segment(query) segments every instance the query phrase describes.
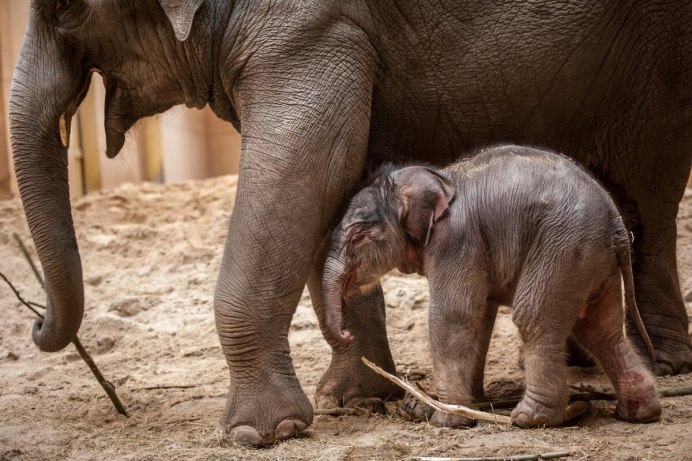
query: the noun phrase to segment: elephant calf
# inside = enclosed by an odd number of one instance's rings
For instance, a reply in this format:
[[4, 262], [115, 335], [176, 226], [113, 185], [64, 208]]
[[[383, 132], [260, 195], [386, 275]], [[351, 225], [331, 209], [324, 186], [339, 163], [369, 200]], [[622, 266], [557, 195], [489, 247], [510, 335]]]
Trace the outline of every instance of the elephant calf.
[[[661, 408], [655, 390], [655, 379], [624, 336], [621, 282], [624, 278], [626, 304], [643, 336], [647, 338], [634, 299], [629, 240], [624, 223], [611, 197], [582, 169], [565, 157], [528, 147], [506, 146], [492, 148], [441, 170], [421, 166], [387, 167], [352, 199], [344, 217], [333, 234], [322, 283], [327, 303], [325, 314], [328, 332], [343, 343], [353, 338], [343, 327], [342, 298], [376, 283], [383, 274], [396, 267], [405, 273], [417, 272], [429, 278], [431, 300], [429, 323], [436, 392], [442, 401], [459, 405], [482, 399], [484, 362], [498, 305], [510, 305], [525, 348], [526, 392], [510, 417], [519, 427], [558, 426], [589, 408], [581, 402], [568, 407], [564, 346], [570, 333], [602, 364], [618, 395], [616, 418], [632, 422], [650, 422], [659, 419]], [[432, 423], [456, 426], [471, 423], [464, 418], [436, 413], [430, 415]]]

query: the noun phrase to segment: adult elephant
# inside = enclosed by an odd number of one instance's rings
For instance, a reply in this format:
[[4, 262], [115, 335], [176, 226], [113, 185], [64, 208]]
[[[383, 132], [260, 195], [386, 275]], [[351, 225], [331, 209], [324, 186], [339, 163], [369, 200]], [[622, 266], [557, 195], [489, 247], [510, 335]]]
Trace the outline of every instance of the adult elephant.
[[[217, 115], [242, 129], [242, 153], [237, 197], [215, 297], [216, 326], [230, 371], [230, 395], [220, 423], [233, 439], [260, 445], [291, 436], [312, 422], [312, 408], [295, 377], [287, 339], [289, 324], [306, 280], [324, 331], [320, 289], [325, 237], [338, 209], [368, 164], [415, 159], [442, 164], [478, 146], [501, 141], [544, 146], [570, 154], [605, 183], [624, 211], [634, 234], [637, 295], [642, 315], [656, 350], [658, 374], [688, 371], [692, 355], [676, 268], [676, 213], [690, 170], [692, 142], [692, 3], [686, 0], [609, 2], [580, 0], [567, 3], [391, 0], [234, 0], [32, 0], [30, 22], [14, 77], [11, 100], [11, 126], [16, 172], [28, 222], [46, 275], [49, 307], [45, 320], [36, 323], [32, 337], [43, 351], [65, 348], [79, 328], [83, 310], [82, 274], [69, 203], [66, 152], [69, 122], [83, 98], [90, 73], [102, 73], [107, 89], [106, 116], [107, 156], [114, 157], [122, 147], [127, 130], [138, 120], [181, 103], [199, 108], [209, 104]], [[368, 397], [385, 397], [397, 391], [361, 366], [363, 353], [393, 372], [394, 368], [386, 338], [383, 294], [380, 290], [352, 302], [370, 305], [347, 310], [346, 326], [358, 339], [350, 346], [333, 344], [332, 363], [317, 387], [318, 406], [349, 405]]]

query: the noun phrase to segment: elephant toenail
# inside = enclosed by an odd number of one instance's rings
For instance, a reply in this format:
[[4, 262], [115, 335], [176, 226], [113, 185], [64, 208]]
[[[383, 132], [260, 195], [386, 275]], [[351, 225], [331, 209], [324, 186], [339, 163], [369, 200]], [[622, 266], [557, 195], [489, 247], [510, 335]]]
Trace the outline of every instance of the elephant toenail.
[[566, 417], [565, 422], [572, 420], [581, 416], [590, 410], [591, 406], [590, 402], [582, 401], [575, 401], [567, 407], [566, 412]]
[[242, 426], [237, 426], [231, 429], [228, 436], [232, 442], [244, 445], [258, 446], [265, 445], [272, 443], [274, 441], [268, 441], [260, 435], [260, 433], [254, 428], [250, 426], [244, 425]]
[[295, 418], [290, 418], [282, 421], [278, 424], [275, 430], [275, 436], [277, 440], [280, 440], [295, 436], [297, 436], [299, 432], [307, 428], [307, 424], [299, 419]]
[[655, 368], [655, 374], [658, 376], [668, 376], [673, 375], [673, 370], [670, 364], [669, 364], [665, 362], [658, 362], [658, 363]]

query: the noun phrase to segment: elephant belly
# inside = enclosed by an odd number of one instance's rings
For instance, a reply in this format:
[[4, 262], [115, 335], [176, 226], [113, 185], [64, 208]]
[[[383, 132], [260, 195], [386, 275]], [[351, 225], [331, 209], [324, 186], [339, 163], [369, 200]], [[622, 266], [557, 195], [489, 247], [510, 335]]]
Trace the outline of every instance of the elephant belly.
[[[588, 1], [572, 2], [561, 15], [547, 14], [549, 7], [539, 2], [505, 5], [470, 5], [466, 2], [448, 2], [439, 8], [416, 9], [417, 2], [410, 0], [399, 4], [400, 27], [388, 28], [397, 32], [382, 38], [381, 65], [373, 95], [369, 156], [374, 162], [424, 160], [439, 164], [448, 163], [474, 148], [499, 143], [529, 144], [564, 152], [587, 165], [596, 164], [612, 143], [607, 137], [631, 137], [634, 143], [644, 114], [649, 123], [676, 119], [675, 124], [684, 123], [668, 109], [678, 105], [681, 90], [692, 98], [690, 84], [692, 64], [663, 70], [660, 59], [652, 57], [652, 44], [660, 46], [654, 51], [660, 57], [674, 53], [660, 38], [649, 41], [644, 36], [664, 33], [641, 26], [640, 19], [651, 16], [642, 8], [623, 9], [607, 3]], [[674, 89], [671, 74], [686, 87]], [[647, 90], [652, 84], [663, 89], [656, 92]]]

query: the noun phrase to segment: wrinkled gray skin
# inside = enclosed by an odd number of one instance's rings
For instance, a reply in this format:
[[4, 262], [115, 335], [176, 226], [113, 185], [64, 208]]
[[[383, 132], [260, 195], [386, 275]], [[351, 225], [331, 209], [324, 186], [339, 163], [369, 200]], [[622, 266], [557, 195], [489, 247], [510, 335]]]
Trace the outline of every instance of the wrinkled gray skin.
[[[635, 305], [628, 234], [613, 200], [586, 172], [566, 158], [547, 152], [519, 146], [496, 147], [439, 171], [419, 166], [386, 169], [352, 199], [340, 224], [335, 229], [326, 262], [323, 281], [327, 330], [337, 340], [348, 344], [354, 337], [342, 328], [342, 298], [376, 285], [378, 278], [393, 268], [428, 276], [430, 287], [429, 332], [437, 395], [444, 403], [463, 404], [483, 400], [483, 370], [498, 304], [513, 306], [513, 317], [525, 346], [526, 392], [511, 414], [512, 422], [521, 427], [556, 426], [587, 410], [588, 406], [581, 402], [568, 406], [565, 355], [566, 338], [571, 334], [600, 362], [618, 394], [616, 417], [631, 422], [657, 421], [661, 411], [653, 377], [624, 336], [624, 314], [621, 297], [621, 273], [624, 279], [627, 304], [643, 336], [648, 339]], [[404, 406], [414, 418], [426, 415], [432, 424], [452, 426], [469, 425], [471, 420], [419, 407]]]
[[[641, 313], [656, 349], [658, 373], [677, 373], [690, 369], [692, 355], [675, 263], [676, 213], [690, 169], [692, 142], [692, 5], [688, 0], [655, 1], [489, 2], [395, 0], [281, 0], [32, 0], [30, 20], [12, 86], [10, 121], [16, 173], [28, 221], [47, 280], [49, 310], [45, 321], [36, 325], [33, 338], [43, 351], [63, 349], [77, 333], [83, 313], [82, 273], [69, 202], [66, 153], [59, 127], [63, 114], [68, 122], [80, 103], [90, 71], [103, 74], [107, 87], [106, 121], [107, 155], [114, 158], [122, 147], [125, 134], [135, 121], [182, 103], [194, 108], [209, 104], [216, 114], [242, 130], [242, 156], [238, 191], [214, 302], [218, 332], [230, 373], [230, 394], [220, 425], [234, 440], [263, 445], [292, 435], [312, 422], [312, 407], [294, 374], [287, 338], [290, 321], [306, 281], [318, 316], [323, 325], [321, 285], [325, 238], [337, 212], [366, 167], [389, 161], [421, 160], [440, 165], [454, 161], [457, 154], [499, 141], [532, 144], [572, 153], [605, 184], [625, 211], [626, 222], [634, 233], [634, 272]], [[316, 403], [319, 407], [352, 406], [368, 398], [385, 398], [399, 391], [364, 367], [359, 358], [364, 352], [390, 372], [395, 371], [386, 336], [384, 306], [380, 288], [356, 299], [345, 324], [359, 339], [347, 346], [334, 343], [331, 365], [317, 386]]]

